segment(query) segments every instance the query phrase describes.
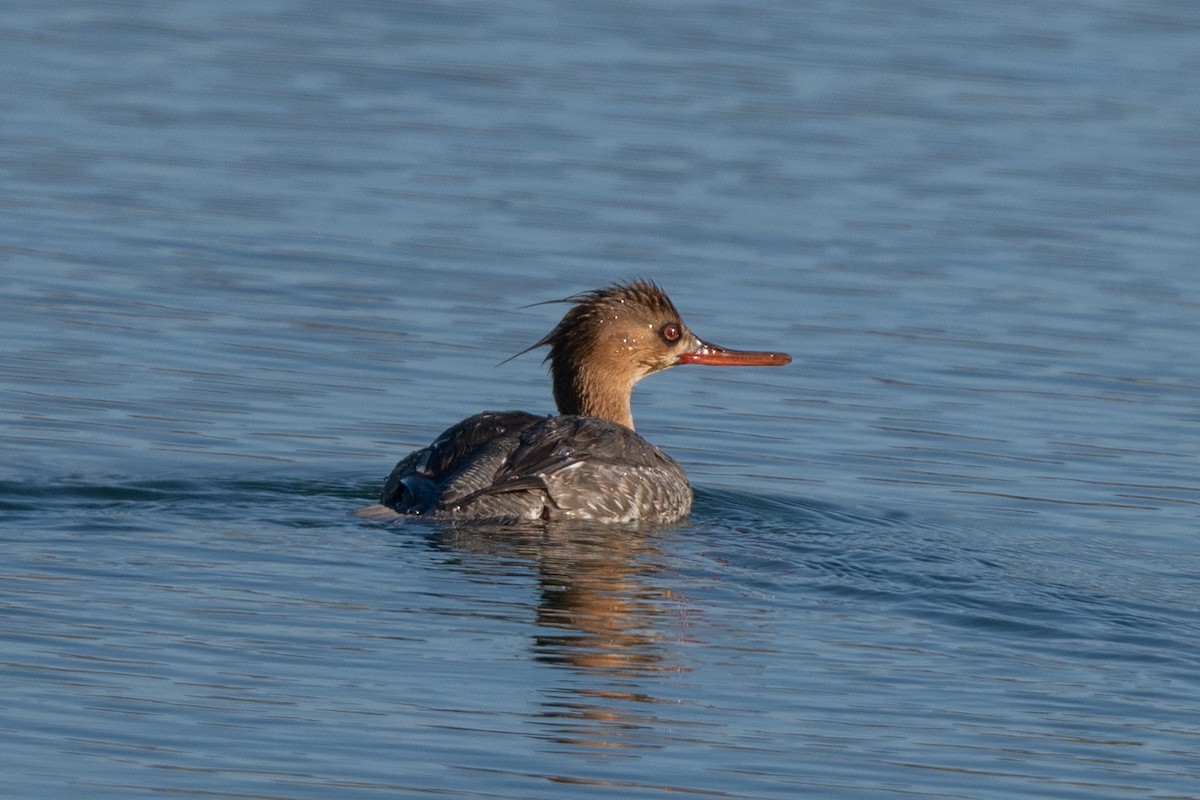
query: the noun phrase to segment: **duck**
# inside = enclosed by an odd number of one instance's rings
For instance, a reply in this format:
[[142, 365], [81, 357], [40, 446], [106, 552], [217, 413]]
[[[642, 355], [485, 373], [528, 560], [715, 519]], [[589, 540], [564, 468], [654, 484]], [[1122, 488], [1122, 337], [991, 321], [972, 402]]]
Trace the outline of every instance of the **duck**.
[[664, 290], [651, 280], [635, 279], [576, 294], [559, 301], [572, 304], [559, 323], [541, 339], [512, 358], [545, 346], [557, 414], [546, 416], [523, 411], [489, 411], [476, 414], [446, 429], [430, 444], [400, 459], [383, 484], [378, 509], [396, 517], [428, 517], [454, 523], [549, 523], [572, 520], [611, 524], [633, 523], [670, 524], [688, 517], [694, 493], [681, 465], [635, 431], [631, 407], [633, 387], [644, 377], [680, 365], [739, 366], [782, 366], [792, 361], [784, 352], [730, 350], [702, 340], [690, 330]]

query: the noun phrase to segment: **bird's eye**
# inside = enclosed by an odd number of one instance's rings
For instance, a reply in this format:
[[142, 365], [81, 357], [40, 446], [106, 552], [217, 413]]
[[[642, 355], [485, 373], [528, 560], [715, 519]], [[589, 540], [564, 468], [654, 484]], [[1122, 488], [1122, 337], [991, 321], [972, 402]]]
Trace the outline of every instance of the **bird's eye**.
[[681, 333], [680, 325], [673, 323], [667, 323], [661, 330], [661, 335], [666, 342], [672, 343], [680, 339]]

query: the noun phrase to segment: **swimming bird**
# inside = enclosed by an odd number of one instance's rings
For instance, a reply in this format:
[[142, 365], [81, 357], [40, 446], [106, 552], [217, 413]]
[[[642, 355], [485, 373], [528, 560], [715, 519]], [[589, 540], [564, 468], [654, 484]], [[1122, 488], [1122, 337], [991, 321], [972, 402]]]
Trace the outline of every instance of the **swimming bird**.
[[572, 306], [553, 330], [523, 353], [546, 345], [558, 415], [541, 416], [521, 411], [483, 412], [446, 429], [433, 443], [402, 458], [385, 481], [380, 503], [395, 512], [460, 522], [512, 522], [574, 519], [610, 523], [671, 523], [688, 515], [694, 495], [683, 470], [676, 461], [635, 432], [631, 409], [633, 385], [648, 375], [681, 364], [732, 366], [776, 366], [791, 362], [786, 353], [728, 350], [697, 338], [687, 327], [666, 293], [653, 282], [637, 279], [565, 298]]

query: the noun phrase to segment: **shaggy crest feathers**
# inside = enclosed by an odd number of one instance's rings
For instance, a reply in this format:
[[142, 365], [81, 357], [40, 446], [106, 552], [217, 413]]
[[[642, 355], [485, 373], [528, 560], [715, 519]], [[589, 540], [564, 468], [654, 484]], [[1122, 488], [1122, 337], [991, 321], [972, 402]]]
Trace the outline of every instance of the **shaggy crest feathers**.
[[636, 313], [644, 317], [648, 312], [656, 317], [672, 317], [677, 322], [680, 316], [666, 293], [656, 284], [648, 280], [640, 279], [625, 283], [615, 283], [603, 288], [576, 294], [557, 302], [568, 302], [576, 304], [549, 333], [525, 351], [548, 345], [552, 348], [543, 361], [553, 361], [557, 350], [579, 341], [586, 335], [588, 326], [619, 319], [624, 314]]

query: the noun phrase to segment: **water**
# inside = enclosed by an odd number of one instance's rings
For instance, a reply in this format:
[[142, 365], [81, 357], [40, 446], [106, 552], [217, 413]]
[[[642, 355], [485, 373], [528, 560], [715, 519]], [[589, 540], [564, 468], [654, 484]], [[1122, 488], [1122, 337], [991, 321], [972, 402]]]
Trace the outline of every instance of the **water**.
[[[1195, 537], [1200, 508], [1200, 287], [1196, 279], [1200, 217], [1200, 16], [1193, 3], [1077, 3], [381, 4], [32, 4], [8, 11], [0, 38], [0, 443], [0, 775], [5, 797], [734, 797], [1200, 798], [1200, 562]], [[549, 409], [548, 382], [535, 354], [499, 364], [547, 332], [560, 306], [523, 307], [640, 274], [662, 282], [697, 332], [724, 345], [790, 350], [796, 363], [779, 370], [676, 370], [640, 385], [633, 409], [642, 433], [683, 461], [699, 493], [691, 520], [668, 530], [471, 531], [362, 522], [348, 512], [372, 500], [393, 461], [461, 417], [485, 408]]]

